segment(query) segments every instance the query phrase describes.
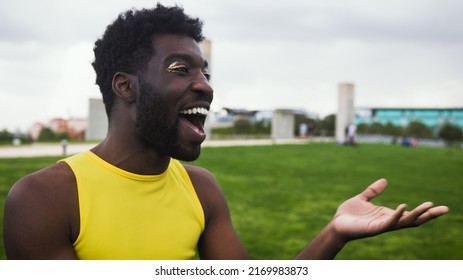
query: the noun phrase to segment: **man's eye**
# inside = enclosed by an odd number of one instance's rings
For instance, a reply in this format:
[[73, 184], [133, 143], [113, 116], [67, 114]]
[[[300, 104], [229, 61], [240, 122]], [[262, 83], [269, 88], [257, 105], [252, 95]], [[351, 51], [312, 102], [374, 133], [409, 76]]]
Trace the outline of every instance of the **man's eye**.
[[203, 74], [207, 80], [208, 81], [210, 81], [211, 77], [210, 73], [206, 72], [203, 72]]
[[167, 69], [167, 72], [174, 73], [180, 73], [178, 72], [184, 73], [188, 73], [188, 67], [185, 65], [177, 63], [179, 62], [175, 62], [171, 64], [170, 64]]

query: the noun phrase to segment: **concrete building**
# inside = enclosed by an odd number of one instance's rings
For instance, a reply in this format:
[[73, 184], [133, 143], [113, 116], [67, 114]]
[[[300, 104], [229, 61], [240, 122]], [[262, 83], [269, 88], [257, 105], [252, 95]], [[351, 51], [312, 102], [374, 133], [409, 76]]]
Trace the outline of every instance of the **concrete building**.
[[415, 121], [422, 123], [431, 128], [435, 133], [444, 123], [451, 123], [463, 129], [463, 108], [390, 108], [377, 107], [373, 108], [357, 108], [355, 121], [357, 125], [362, 124], [367, 124], [380, 123], [384, 125], [389, 123], [395, 126], [406, 127], [412, 122]]
[[354, 84], [350, 83], [341, 83], [338, 87], [338, 109], [336, 117], [335, 134], [335, 138], [337, 143], [345, 143], [346, 139], [346, 130], [349, 125], [354, 123], [355, 119], [354, 96]]
[[88, 124], [88, 120], [85, 118], [71, 118], [67, 120], [67, 132], [69, 136], [73, 139], [79, 140], [83, 140], [85, 136], [85, 134]]
[[271, 128], [271, 138], [275, 140], [280, 139], [290, 139], [294, 138], [294, 134], [295, 118], [294, 110], [288, 109], [278, 109], [273, 111], [272, 117]]
[[88, 125], [87, 130], [85, 135], [86, 140], [95, 140], [99, 141], [104, 139], [106, 135], [108, 127], [108, 122], [107, 117], [102, 99], [90, 98], [89, 101], [89, 106]]
[[212, 44], [211, 40], [207, 39], [206, 39], [199, 43], [199, 45], [201, 50], [202, 51], [205, 58], [208, 62], [208, 67], [209, 73], [211, 73], [212, 65]]

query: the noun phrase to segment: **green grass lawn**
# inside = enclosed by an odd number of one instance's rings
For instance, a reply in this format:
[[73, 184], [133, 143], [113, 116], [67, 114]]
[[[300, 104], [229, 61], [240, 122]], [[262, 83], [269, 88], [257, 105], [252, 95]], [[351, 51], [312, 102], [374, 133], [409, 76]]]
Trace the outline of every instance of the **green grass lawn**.
[[[339, 204], [360, 192], [368, 185], [379, 178], [388, 178], [389, 188], [373, 202], [393, 208], [404, 202], [413, 207], [427, 200], [450, 207], [450, 213], [419, 228], [393, 232], [372, 238], [354, 241], [346, 246], [336, 259], [463, 259], [463, 154], [463, 150], [419, 147], [415, 148], [387, 145], [361, 145], [355, 148], [315, 143], [304, 145], [284, 145], [268, 146], [204, 148], [200, 159], [192, 164], [203, 166], [213, 172], [221, 185], [229, 204], [235, 227], [253, 259], [288, 259], [297, 254], [330, 220]], [[3, 205], [6, 194], [13, 183], [22, 176], [56, 161], [56, 157], [21, 159], [0, 159], [0, 213], [3, 218]], [[0, 247], [0, 260], [5, 258], [2, 243]]]

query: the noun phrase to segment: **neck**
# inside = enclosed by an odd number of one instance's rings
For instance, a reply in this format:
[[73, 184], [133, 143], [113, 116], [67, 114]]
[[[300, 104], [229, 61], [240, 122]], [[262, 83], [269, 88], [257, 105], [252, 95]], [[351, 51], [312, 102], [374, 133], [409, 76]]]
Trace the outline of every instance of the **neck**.
[[107, 162], [117, 167], [130, 172], [143, 175], [154, 175], [163, 173], [167, 168], [171, 158], [167, 156], [162, 156], [156, 151], [146, 147], [138, 137], [136, 133], [126, 133], [120, 129], [111, 129], [111, 125], [107, 135], [104, 141], [92, 149], [91, 151]]

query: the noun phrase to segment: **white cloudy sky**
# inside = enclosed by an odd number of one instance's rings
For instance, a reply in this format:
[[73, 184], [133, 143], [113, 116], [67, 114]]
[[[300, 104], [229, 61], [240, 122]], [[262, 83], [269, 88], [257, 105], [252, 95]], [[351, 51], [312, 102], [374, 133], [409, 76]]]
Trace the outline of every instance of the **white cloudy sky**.
[[[201, 17], [205, 21], [204, 34], [214, 42], [211, 65], [215, 92], [214, 108], [233, 107], [252, 109], [300, 108], [323, 115], [336, 112], [337, 88], [340, 82], [351, 82], [355, 84], [355, 104], [360, 107], [378, 106], [413, 107], [463, 107], [463, 0], [352, 0], [348, 1], [310, 0], [269, 1], [265, 0], [179, 0], [161, 2], [168, 5], [176, 3], [183, 6], [188, 14]], [[0, 5], [0, 129], [25, 130], [37, 121], [45, 122], [54, 117], [86, 117], [88, 97], [100, 97], [90, 63], [93, 59], [93, 43], [103, 32], [106, 26], [121, 12], [131, 8], [152, 7], [156, 1], [130, 0], [1, 0]]]

